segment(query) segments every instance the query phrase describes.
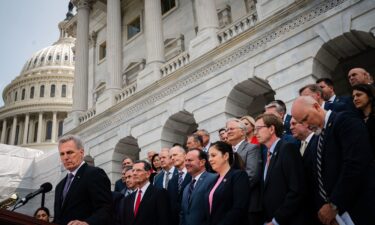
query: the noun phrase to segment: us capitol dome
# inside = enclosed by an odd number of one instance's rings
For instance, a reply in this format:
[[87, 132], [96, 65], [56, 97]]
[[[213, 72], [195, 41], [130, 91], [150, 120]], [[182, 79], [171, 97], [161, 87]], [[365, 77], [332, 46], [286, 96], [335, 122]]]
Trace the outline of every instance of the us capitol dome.
[[56, 142], [58, 137], [62, 135], [63, 131], [63, 121], [72, 107], [72, 94], [75, 60], [73, 51], [75, 39], [71, 37], [64, 31], [63, 27], [67, 20], [59, 22], [60, 35], [59, 39], [51, 46], [45, 48], [38, 51], [27, 60], [20, 73], [11, 83], [6, 86], [2, 94], [4, 102], [4, 106], [0, 108], [0, 129], [1, 137], [0, 142], [4, 144], [15, 145], [43, 150], [56, 149]]

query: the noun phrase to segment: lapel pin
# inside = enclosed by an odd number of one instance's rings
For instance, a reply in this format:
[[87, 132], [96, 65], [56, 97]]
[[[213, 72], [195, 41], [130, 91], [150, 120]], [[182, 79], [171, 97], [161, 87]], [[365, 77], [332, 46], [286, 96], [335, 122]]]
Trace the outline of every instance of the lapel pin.
[[223, 179], [223, 182], [226, 182], [227, 180], [228, 179]]

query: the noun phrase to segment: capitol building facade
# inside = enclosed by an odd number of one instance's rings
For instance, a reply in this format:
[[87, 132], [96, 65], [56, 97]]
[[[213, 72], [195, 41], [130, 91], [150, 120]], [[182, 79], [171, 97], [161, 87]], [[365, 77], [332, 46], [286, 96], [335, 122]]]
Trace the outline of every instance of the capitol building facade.
[[[42, 147], [54, 142], [60, 134], [75, 134], [81, 136], [85, 143], [85, 154], [92, 156], [96, 165], [106, 171], [113, 185], [120, 176], [122, 158], [127, 155], [135, 159], [144, 158], [149, 150], [158, 151], [175, 143], [185, 144], [187, 135], [197, 129], [206, 129], [211, 135], [211, 141], [218, 140], [218, 130], [223, 127], [228, 118], [249, 115], [255, 116], [262, 112], [265, 104], [274, 99], [282, 99], [289, 107], [298, 95], [299, 88], [322, 77], [328, 77], [334, 80], [337, 95], [349, 94], [347, 71], [354, 66], [366, 68], [370, 73], [375, 74], [375, 64], [371, 62], [375, 55], [375, 2], [370, 0], [166, 0], [72, 0], [77, 12], [72, 18], [60, 24], [62, 36], [56, 44], [38, 52], [27, 61], [20, 75], [7, 86], [3, 93], [5, 106], [0, 109], [1, 143]], [[52, 179], [54, 186], [62, 176], [50, 172], [34, 178], [33, 185]], [[40, 171], [51, 171], [52, 166], [45, 163]], [[52, 156], [58, 161], [58, 156]]]

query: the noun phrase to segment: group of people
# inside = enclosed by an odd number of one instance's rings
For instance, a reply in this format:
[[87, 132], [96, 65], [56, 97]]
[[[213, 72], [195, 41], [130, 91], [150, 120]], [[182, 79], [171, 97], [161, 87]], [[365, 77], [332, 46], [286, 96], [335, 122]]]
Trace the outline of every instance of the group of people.
[[299, 90], [300, 96], [294, 101], [289, 116], [284, 101], [276, 100], [266, 105], [264, 113], [254, 118], [250, 116], [228, 119], [224, 128], [219, 130], [219, 141], [210, 143], [210, 133], [202, 128], [187, 137], [186, 146], [176, 143], [172, 147], [148, 152], [147, 160], [134, 161], [129, 157], [125, 157], [122, 162], [123, 167], [121, 179], [115, 182], [115, 190], [111, 193], [109, 180], [103, 169], [87, 165], [83, 160], [84, 152], [82, 141], [76, 136], [70, 134], [59, 139], [60, 158], [68, 172], [67, 176], [57, 185], [55, 195], [54, 222], [58, 224], [78, 225], [82, 224], [99, 225], [113, 224], [134, 225], [242, 225], [323, 224], [327, 225], [342, 224], [375, 224], [375, 147], [374, 142], [375, 124], [375, 89], [373, 79], [367, 71], [361, 68], [353, 68], [347, 76], [352, 87], [352, 96], [340, 97], [335, 95], [332, 81], [327, 78], [320, 79], [314, 84], [306, 85]]

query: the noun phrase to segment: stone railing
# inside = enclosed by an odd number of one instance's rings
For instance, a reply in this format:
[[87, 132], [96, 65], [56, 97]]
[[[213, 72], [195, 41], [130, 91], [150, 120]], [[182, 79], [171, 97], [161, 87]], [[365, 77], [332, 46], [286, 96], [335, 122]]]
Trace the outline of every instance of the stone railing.
[[243, 18], [227, 26], [223, 29], [218, 32], [218, 37], [220, 45], [221, 44], [226, 42], [238, 35], [244, 32], [254, 26], [257, 21], [257, 15], [255, 11]]
[[120, 102], [124, 100], [132, 95], [136, 92], [137, 84], [135, 81], [134, 83], [127, 86], [120, 92], [122, 93], [117, 94], [115, 97], [116, 103]]
[[79, 123], [83, 123], [92, 118], [96, 115], [96, 108], [94, 107], [92, 108], [87, 111], [82, 115], [79, 118]]
[[161, 76], [164, 77], [172, 73], [178, 69], [184, 66], [190, 62], [190, 57], [187, 51], [184, 52], [173, 58], [161, 66], [160, 70], [161, 72]]

